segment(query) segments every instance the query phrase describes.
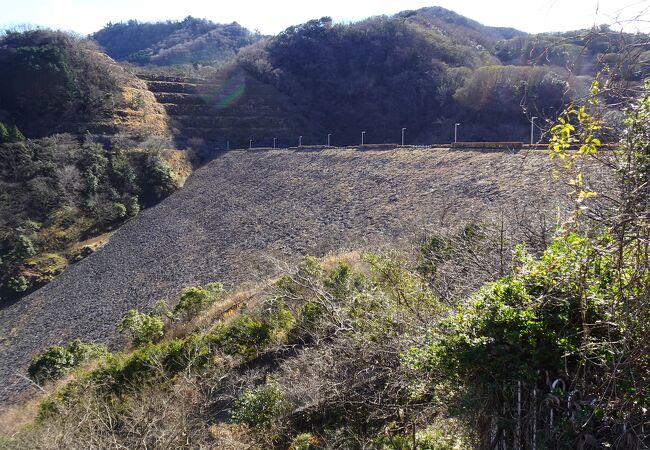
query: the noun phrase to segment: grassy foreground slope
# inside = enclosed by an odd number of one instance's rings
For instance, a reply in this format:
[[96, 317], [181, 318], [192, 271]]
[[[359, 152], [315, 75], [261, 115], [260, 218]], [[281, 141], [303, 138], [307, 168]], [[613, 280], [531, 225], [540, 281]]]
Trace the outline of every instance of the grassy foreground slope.
[[391, 151], [338, 150], [308, 151], [225, 152], [190, 177], [184, 188], [121, 227], [102, 249], [67, 270], [58, 279], [14, 305], [0, 311], [0, 402], [8, 402], [28, 385], [16, 373], [23, 373], [29, 360], [47, 346], [79, 338], [118, 344], [115, 327], [129, 308], [150, 309], [157, 299], [172, 295], [186, 287], [221, 279], [228, 286], [247, 281], [255, 281], [282, 270], [281, 262], [306, 254], [322, 255], [338, 249], [376, 247], [444, 228], [465, 220], [507, 217], [526, 218], [533, 239], [543, 240], [556, 215], [563, 188], [550, 192], [550, 165], [546, 152], [511, 153], [434, 149], [398, 149]]

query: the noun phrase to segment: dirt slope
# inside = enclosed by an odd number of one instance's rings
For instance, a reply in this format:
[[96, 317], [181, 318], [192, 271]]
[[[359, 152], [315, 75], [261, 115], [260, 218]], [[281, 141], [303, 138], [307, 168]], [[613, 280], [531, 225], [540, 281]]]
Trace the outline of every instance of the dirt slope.
[[0, 404], [16, 399], [29, 383], [16, 374], [23, 373], [29, 360], [46, 346], [79, 337], [116, 344], [115, 325], [129, 308], [149, 309], [155, 301], [194, 284], [220, 280], [228, 285], [260, 279], [276, 271], [277, 264], [304, 254], [320, 255], [345, 248], [372, 247], [468, 219], [524, 211], [549, 211], [554, 218], [561, 193], [550, 194], [550, 164], [545, 152], [511, 153], [440, 149], [409, 149], [382, 151], [362, 151], [351, 149], [317, 151], [235, 151], [224, 153], [190, 177], [183, 189], [120, 228], [100, 251], [71, 267], [55, 281], [16, 304], [0, 311]]

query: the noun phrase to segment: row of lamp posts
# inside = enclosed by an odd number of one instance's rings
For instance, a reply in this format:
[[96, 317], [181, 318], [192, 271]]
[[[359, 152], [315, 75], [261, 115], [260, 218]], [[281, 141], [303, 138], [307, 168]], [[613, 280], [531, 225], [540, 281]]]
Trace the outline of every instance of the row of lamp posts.
[[[531, 122], [530, 143], [532, 146], [534, 143], [534, 121], [539, 118], [535, 116], [531, 118]], [[462, 123], [454, 123], [454, 143], [458, 143], [458, 128]], [[404, 146], [405, 144], [405, 133], [407, 128], [403, 127], [401, 131], [401, 145]], [[361, 146], [365, 145], [365, 137], [366, 131], [362, 131], [361, 136]], [[327, 136], [327, 147], [331, 147], [331, 138], [332, 134], [330, 132]], [[298, 146], [302, 148], [302, 142], [303, 136], [299, 136], [298, 141]], [[277, 138], [273, 138], [273, 149], [277, 148], [276, 147]], [[249, 141], [249, 149], [252, 149], [253, 140], [251, 138]], [[229, 150], [229, 144], [228, 147]]]

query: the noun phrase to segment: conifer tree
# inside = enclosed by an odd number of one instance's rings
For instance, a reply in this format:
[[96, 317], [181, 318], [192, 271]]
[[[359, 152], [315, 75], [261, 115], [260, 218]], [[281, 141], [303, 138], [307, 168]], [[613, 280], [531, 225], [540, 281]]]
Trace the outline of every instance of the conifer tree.
[[24, 141], [25, 137], [22, 133], [18, 128], [18, 127], [14, 125], [11, 129], [9, 133], [9, 141], [12, 142], [17, 142]]
[[3, 143], [8, 142], [9, 138], [9, 131], [5, 125], [4, 123], [0, 122], [0, 143]]

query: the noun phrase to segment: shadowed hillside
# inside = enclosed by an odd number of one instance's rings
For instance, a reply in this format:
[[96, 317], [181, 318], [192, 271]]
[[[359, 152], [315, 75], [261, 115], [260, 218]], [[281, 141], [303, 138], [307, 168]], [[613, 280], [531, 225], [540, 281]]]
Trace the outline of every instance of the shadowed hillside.
[[243, 70], [230, 67], [209, 78], [194, 78], [144, 74], [140, 75], [159, 103], [163, 105], [172, 122], [172, 130], [177, 139], [178, 144], [182, 147], [199, 143], [210, 149], [217, 148], [226, 149], [229, 141], [231, 148], [248, 146], [250, 138], [258, 146], [263, 145], [272, 146], [272, 137], [280, 138], [277, 145], [288, 144], [287, 137], [298, 136], [305, 121], [298, 115], [286, 96], [270, 85], [262, 83]]
[[332, 251], [393, 243], [400, 238], [410, 238], [469, 219], [499, 219], [504, 211], [511, 220], [524, 220], [537, 239], [544, 240], [557, 212], [558, 195], [548, 192], [549, 164], [546, 152], [510, 153], [437, 149], [398, 149], [390, 151], [363, 151], [345, 149], [320, 151], [233, 151], [224, 153], [191, 176], [184, 188], [152, 209], [147, 210], [118, 230], [101, 250], [67, 270], [58, 279], [18, 303], [0, 311], [0, 383], [4, 403], [27, 385], [15, 374], [24, 372], [28, 360], [48, 345], [80, 337], [117, 344], [115, 326], [129, 308], [150, 309], [157, 299], [174, 294], [185, 287], [220, 279], [229, 286], [246, 281], [255, 281], [281, 270], [281, 263], [305, 254], [322, 255]]
[[105, 239], [105, 234], [181, 185], [191, 167], [187, 155], [173, 152], [168, 116], [144, 82], [99, 50], [94, 42], [62, 32], [41, 29], [0, 34], [0, 202], [0, 303], [14, 301], [53, 279], [70, 264], [84, 257]]
[[58, 31], [42, 30], [32, 30], [21, 33], [9, 32], [0, 37], [0, 63], [3, 69], [0, 75], [0, 120], [10, 125], [15, 125], [29, 138], [45, 137], [57, 133], [68, 132], [81, 134], [86, 132], [112, 134], [124, 131], [142, 135], [168, 133], [165, 112], [156, 102], [144, 84], [105, 54], [91, 41]]
[[[332, 132], [335, 145], [357, 145], [361, 131], [367, 131], [367, 142], [398, 142], [401, 127], [408, 128], [407, 142], [414, 144], [444, 143], [453, 140], [454, 123], [462, 123], [462, 139], [480, 141], [527, 140], [530, 117], [553, 121], [565, 105], [587, 94], [591, 80], [600, 70], [616, 68], [631, 85], [637, 84], [647, 73], [648, 48], [644, 35], [617, 34], [605, 28], [564, 33], [527, 34], [513, 29], [486, 26], [438, 6], [386, 16], [372, 17], [352, 24], [335, 24], [328, 16], [290, 27], [277, 35], [263, 38], [235, 25], [220, 25], [190, 17], [181, 22], [141, 23], [135, 21], [109, 25], [92, 36], [112, 57], [137, 64], [149, 74], [149, 82], [165, 82], [162, 74], [198, 77], [185, 83], [192, 92], [178, 92], [174, 86], [152, 86], [162, 94], [194, 94], [197, 86], [212, 90], [226, 89], [225, 97], [238, 93], [228, 92], [229, 84], [245, 84], [250, 92], [240, 108], [219, 106], [217, 112], [197, 106], [196, 98], [166, 95], [161, 101], [173, 105], [168, 111], [179, 117], [179, 129], [188, 128], [187, 122], [196, 122], [199, 129], [182, 130], [184, 138], [204, 138], [209, 127], [208, 140], [233, 140], [247, 146], [249, 139], [272, 141], [273, 137], [296, 140], [296, 134], [304, 136], [305, 142], [323, 144], [326, 135]], [[639, 62], [622, 64], [621, 54], [628, 52]], [[269, 120], [269, 110], [277, 111], [278, 118]], [[238, 116], [236, 121], [219, 117], [227, 115]]]

